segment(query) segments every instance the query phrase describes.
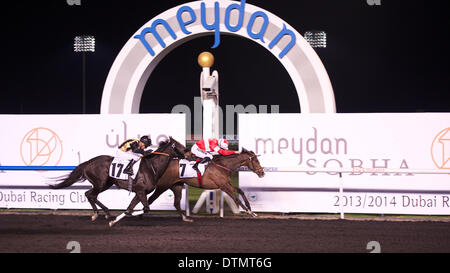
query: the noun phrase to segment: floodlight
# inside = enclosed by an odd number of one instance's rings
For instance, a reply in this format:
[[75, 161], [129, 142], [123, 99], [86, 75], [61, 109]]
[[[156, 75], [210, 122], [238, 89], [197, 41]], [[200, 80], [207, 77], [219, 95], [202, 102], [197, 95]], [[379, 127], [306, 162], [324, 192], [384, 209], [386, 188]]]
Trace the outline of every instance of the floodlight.
[[325, 31], [306, 31], [304, 35], [304, 37], [313, 48], [326, 48], [327, 44], [327, 36]]
[[95, 37], [90, 35], [84, 35], [80, 36], [76, 36], [74, 39], [74, 51], [77, 52], [95, 52]]

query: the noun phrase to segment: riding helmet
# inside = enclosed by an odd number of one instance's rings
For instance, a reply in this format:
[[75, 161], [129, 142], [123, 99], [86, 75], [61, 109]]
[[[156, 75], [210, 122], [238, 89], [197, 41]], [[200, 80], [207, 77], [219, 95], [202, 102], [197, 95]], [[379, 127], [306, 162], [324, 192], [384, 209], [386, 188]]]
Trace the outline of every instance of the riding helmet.
[[149, 136], [145, 135], [146, 136], [142, 136], [140, 139], [141, 142], [143, 142], [146, 148], [152, 145], [151, 138]]

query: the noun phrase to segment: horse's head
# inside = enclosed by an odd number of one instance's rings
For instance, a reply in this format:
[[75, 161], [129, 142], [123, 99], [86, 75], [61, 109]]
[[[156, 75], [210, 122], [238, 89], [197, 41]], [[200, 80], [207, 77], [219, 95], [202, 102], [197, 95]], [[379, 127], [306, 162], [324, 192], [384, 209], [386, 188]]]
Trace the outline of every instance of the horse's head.
[[161, 152], [167, 153], [170, 157], [177, 157], [182, 159], [184, 158], [184, 154], [186, 150], [186, 147], [171, 137], [169, 137], [169, 140], [164, 141], [160, 143], [158, 150]]
[[257, 174], [259, 178], [261, 178], [265, 176], [265, 173], [262, 167], [261, 166], [256, 154], [252, 151], [247, 150], [244, 148], [242, 148], [241, 155], [244, 155], [249, 156], [246, 159], [244, 164], [242, 165], [247, 167], [251, 170], [256, 174]]

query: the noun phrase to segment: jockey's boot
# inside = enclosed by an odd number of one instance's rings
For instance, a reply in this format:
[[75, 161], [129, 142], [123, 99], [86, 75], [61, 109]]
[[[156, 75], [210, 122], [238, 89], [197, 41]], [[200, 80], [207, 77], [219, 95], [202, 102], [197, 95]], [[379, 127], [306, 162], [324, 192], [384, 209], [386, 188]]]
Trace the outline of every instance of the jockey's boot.
[[130, 192], [132, 191], [132, 187], [133, 183], [132, 175], [128, 175], [128, 191]]
[[192, 168], [198, 172], [196, 173], [200, 173], [199, 168], [198, 170], [198, 165], [202, 163], [205, 163], [210, 161], [212, 160], [208, 157], [204, 157], [206, 158], [198, 159], [197, 159], [195, 164], [194, 164]]
[[128, 191], [131, 192], [132, 190], [133, 181], [132, 176], [134, 174], [133, 171], [133, 166], [136, 161], [132, 159], [131, 159], [129, 163], [122, 172], [128, 175]]

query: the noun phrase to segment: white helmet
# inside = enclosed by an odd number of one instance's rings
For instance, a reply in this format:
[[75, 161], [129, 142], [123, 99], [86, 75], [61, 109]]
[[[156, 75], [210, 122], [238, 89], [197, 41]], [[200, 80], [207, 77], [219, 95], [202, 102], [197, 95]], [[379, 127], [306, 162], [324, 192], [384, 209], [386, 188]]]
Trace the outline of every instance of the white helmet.
[[228, 150], [228, 141], [225, 139], [220, 139], [218, 143], [219, 147], [223, 149]]

